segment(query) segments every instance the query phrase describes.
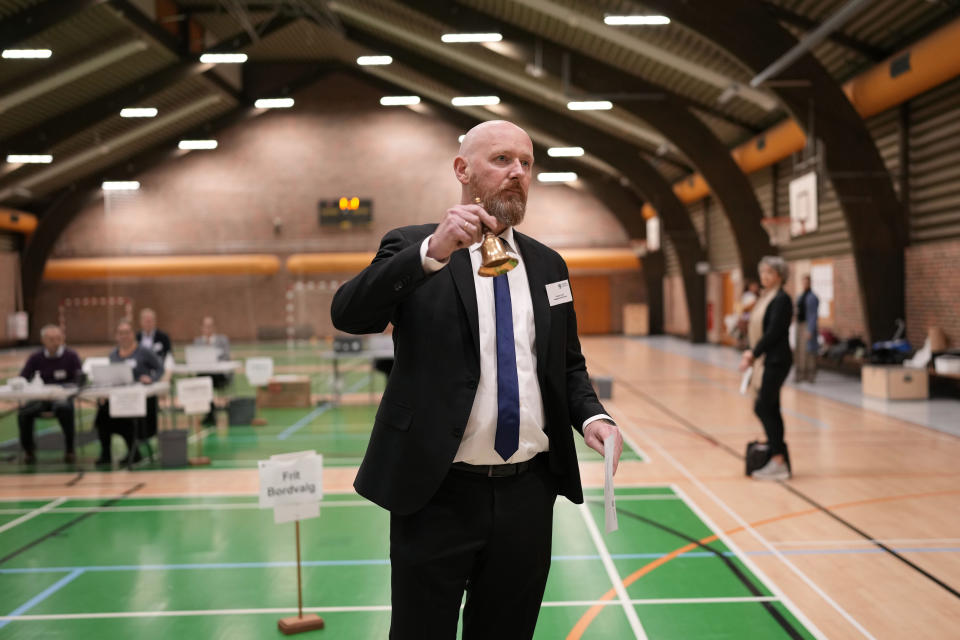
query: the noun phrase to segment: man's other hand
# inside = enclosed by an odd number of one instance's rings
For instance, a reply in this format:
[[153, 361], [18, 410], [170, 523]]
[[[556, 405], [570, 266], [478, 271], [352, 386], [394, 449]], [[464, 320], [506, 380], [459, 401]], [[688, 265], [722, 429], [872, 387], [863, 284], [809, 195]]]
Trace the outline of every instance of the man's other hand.
[[609, 437], [615, 438], [613, 466], [614, 474], [616, 472], [623, 448], [623, 440], [622, 435], [618, 427], [603, 419], [595, 420], [586, 425], [583, 430], [585, 443], [591, 448], [598, 452], [602, 457], [604, 454], [604, 442]]

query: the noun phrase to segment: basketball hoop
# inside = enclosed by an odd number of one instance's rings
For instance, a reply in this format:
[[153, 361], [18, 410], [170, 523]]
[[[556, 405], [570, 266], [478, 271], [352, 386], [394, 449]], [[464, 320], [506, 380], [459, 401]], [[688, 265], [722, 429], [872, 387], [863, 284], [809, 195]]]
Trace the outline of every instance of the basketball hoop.
[[790, 240], [790, 217], [764, 217], [761, 221], [770, 238], [770, 242], [772, 246], [781, 246], [787, 244]]

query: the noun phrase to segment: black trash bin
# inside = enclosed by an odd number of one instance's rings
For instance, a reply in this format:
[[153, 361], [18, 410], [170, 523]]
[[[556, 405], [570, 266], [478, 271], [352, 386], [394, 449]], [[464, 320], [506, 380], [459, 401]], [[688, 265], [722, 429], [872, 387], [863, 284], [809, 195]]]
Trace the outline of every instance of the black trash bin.
[[256, 397], [238, 397], [230, 400], [227, 407], [228, 415], [228, 424], [232, 426], [237, 425], [250, 425], [254, 418], [256, 413]]
[[187, 450], [188, 430], [184, 429], [161, 430], [157, 434], [161, 466], [166, 467], [182, 467], [187, 466], [188, 462]]

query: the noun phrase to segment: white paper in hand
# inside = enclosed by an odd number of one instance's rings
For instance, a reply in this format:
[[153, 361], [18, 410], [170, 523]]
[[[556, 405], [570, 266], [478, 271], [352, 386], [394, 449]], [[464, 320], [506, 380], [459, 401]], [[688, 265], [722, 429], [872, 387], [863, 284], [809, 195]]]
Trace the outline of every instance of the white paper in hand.
[[604, 463], [605, 473], [604, 496], [605, 522], [606, 533], [610, 533], [618, 529], [618, 523], [615, 502], [615, 495], [613, 480], [613, 464], [615, 452], [616, 438], [612, 435], [607, 437], [604, 443]]
[[740, 387], [740, 391], [741, 395], [746, 395], [748, 391], [753, 372], [753, 366], [749, 366], [744, 372], [742, 376]]

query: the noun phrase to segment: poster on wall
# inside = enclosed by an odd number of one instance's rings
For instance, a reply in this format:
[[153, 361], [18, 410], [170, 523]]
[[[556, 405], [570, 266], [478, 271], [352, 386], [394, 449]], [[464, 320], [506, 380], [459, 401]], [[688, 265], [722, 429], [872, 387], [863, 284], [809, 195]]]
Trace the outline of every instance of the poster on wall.
[[831, 307], [834, 297], [833, 268], [833, 264], [813, 264], [810, 271], [811, 285], [812, 290], [819, 300], [818, 317], [823, 318], [829, 318], [831, 315]]
[[646, 247], [648, 251], [656, 251], [660, 249], [660, 224], [659, 217], [653, 217], [646, 220]]
[[818, 226], [817, 174], [814, 170], [789, 182], [789, 190], [790, 232], [792, 238], [816, 231]]

